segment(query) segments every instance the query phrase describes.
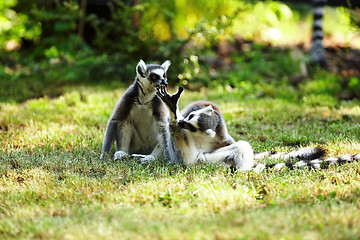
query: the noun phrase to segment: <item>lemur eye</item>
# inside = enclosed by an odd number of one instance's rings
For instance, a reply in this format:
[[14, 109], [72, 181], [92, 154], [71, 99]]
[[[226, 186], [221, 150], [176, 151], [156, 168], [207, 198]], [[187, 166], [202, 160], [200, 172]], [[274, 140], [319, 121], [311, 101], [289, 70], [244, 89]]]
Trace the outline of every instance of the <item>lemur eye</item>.
[[194, 114], [190, 114], [189, 116], [189, 120], [191, 120], [194, 116]]
[[166, 79], [166, 75], [164, 73], [163, 78]]
[[152, 73], [151, 75], [150, 73], [150, 78], [151, 80], [155, 80], [159, 79], [159, 76], [156, 74]]

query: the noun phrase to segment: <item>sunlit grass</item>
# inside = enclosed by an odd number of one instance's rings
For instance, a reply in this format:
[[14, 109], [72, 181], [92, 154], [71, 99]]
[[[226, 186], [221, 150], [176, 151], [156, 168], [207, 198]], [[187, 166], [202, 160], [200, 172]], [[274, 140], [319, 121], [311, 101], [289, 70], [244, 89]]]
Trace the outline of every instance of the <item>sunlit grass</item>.
[[[46, 75], [20, 75], [10, 81], [5, 76], [0, 101], [0, 239], [359, 239], [360, 232], [360, 162], [355, 162], [322, 170], [302, 169], [261, 172], [242, 172], [232, 173], [222, 166], [198, 165], [190, 168], [177, 165], [166, 165], [159, 159], [152, 164], [140, 165], [137, 160], [99, 161], [102, 141], [108, 119], [117, 100], [125, 90], [119, 81], [109, 79], [98, 85], [78, 86], [78, 82], [95, 78], [85, 66], [96, 65], [96, 58], [89, 58], [79, 65], [78, 73], [72, 68], [46, 69]], [[181, 107], [200, 99], [213, 101], [222, 109], [230, 134], [237, 140], [248, 140], [256, 151], [273, 150], [290, 151], [300, 147], [321, 145], [328, 151], [327, 156], [339, 156], [360, 153], [360, 104], [358, 100], [340, 101], [337, 96], [344, 91], [340, 77], [324, 71], [315, 72], [314, 79], [306, 79], [297, 86], [288, 80], [300, 73], [299, 61], [293, 58], [291, 52], [274, 51], [254, 44], [252, 50], [233, 56], [234, 66], [231, 72], [217, 78], [198, 75], [200, 82], [207, 83], [208, 89], [201, 87], [199, 92], [186, 90], [180, 103]], [[234, 21], [234, 31], [246, 38], [279, 44], [275, 38], [282, 34], [283, 40], [295, 44], [299, 38], [309, 39], [311, 21], [299, 25], [300, 16], [282, 3], [259, 2], [242, 11]], [[221, 1], [192, 2], [196, 9], [188, 15], [177, 13], [174, 25], [178, 34], [186, 34], [183, 27], [194, 26], [199, 20], [198, 11], [207, 11], [213, 3], [221, 5]], [[347, 12], [326, 9], [324, 25], [335, 29], [324, 29], [327, 34], [338, 32], [342, 37], [353, 35], [348, 31]], [[224, 14], [236, 11], [231, 2], [224, 1], [225, 8], [217, 7], [215, 12], [209, 12], [209, 18], [216, 16], [227, 22]], [[158, 22], [152, 26], [163, 26], [167, 24], [164, 17], [153, 17], [156, 8], [141, 15]], [[229, 29], [215, 29], [208, 22], [206, 34], [217, 36], [216, 31], [229, 31]], [[99, 66], [106, 66], [108, 59], [99, 59]], [[179, 6], [186, 5], [187, 1], [174, 1]], [[207, 39], [197, 34], [198, 41]]]
[[[161, 238], [182, 239], [216, 239], [253, 238], [257, 239], [304, 238], [346, 239], [359, 237], [360, 166], [358, 162], [322, 170], [285, 170], [258, 173], [248, 172], [230, 173], [225, 167], [201, 165], [191, 168], [174, 165], [164, 165], [160, 159], [153, 164], [141, 165], [135, 160], [112, 161], [104, 162], [99, 160], [101, 144], [107, 121], [118, 98], [124, 89], [113, 90], [96, 87], [69, 88], [62, 97], [34, 99], [19, 103], [0, 103], [1, 147], [0, 182], [0, 237], [6, 239], [50, 238], [59, 239], [112, 239], [116, 238], [147, 239]], [[200, 93], [187, 91], [181, 101], [181, 107], [197, 99], [206, 99], [216, 102], [223, 111], [230, 133], [236, 139], [248, 140], [256, 151], [269, 150], [291, 150], [297, 147], [323, 145], [330, 156], [359, 153], [359, 124], [360, 110], [358, 101], [341, 102], [328, 95], [331, 103], [310, 101], [301, 98], [296, 102], [283, 98], [245, 98], [237, 93], [204, 90]]]

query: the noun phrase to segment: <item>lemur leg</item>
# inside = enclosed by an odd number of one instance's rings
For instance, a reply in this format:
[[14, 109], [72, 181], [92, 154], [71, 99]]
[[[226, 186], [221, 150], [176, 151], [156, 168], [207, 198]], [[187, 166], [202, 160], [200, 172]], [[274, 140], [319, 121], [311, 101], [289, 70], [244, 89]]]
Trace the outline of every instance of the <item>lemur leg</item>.
[[218, 149], [212, 152], [203, 154], [203, 160], [200, 155], [198, 161], [203, 161], [207, 163], [220, 163], [224, 164], [229, 167], [236, 167], [237, 170], [249, 170], [253, 168], [254, 162], [254, 157], [253, 150], [251, 146], [248, 142], [244, 141], [239, 141], [232, 144]]
[[176, 143], [178, 147], [178, 149], [181, 149], [181, 155], [183, 160], [183, 164], [188, 165], [186, 166], [191, 166], [195, 165], [199, 161], [203, 162], [205, 160], [203, 155], [198, 149], [196, 146], [195, 142], [191, 133], [184, 129], [180, 129], [182, 136], [178, 138]]
[[167, 162], [168, 163], [173, 162], [176, 160], [173, 155], [171, 150], [171, 137], [169, 129], [169, 124], [167, 121], [166, 124], [161, 125], [160, 128], [161, 129], [160, 132], [158, 139], [158, 143], [151, 154], [152, 155], [156, 157], [158, 157], [163, 156]]
[[121, 123], [117, 123], [116, 140], [117, 151], [115, 152], [114, 156], [114, 160], [118, 160], [128, 155], [129, 148], [132, 138], [133, 134], [132, 125], [126, 121]]
[[101, 159], [102, 159], [105, 157], [107, 160], [109, 157], [112, 145], [115, 139], [116, 128], [117, 126], [117, 121], [115, 120], [110, 120], [107, 126], [104, 139], [103, 141], [102, 150], [100, 158]]
[[150, 155], [138, 154], [131, 154], [131, 157], [134, 158], [140, 159], [141, 163], [143, 164], [148, 163], [155, 160], [158, 157], [162, 157], [164, 155], [165, 159], [169, 159], [169, 153], [164, 149], [169, 149], [165, 147], [167, 143], [169, 146], [170, 138], [170, 134], [168, 130], [169, 128], [167, 124], [161, 124], [159, 127], [159, 133], [157, 137], [158, 142], [153, 150]]
[[172, 150], [169, 150], [172, 148], [171, 143], [171, 136], [169, 130], [169, 126], [160, 126], [161, 130], [159, 135], [158, 138], [158, 143], [150, 155], [134, 154], [131, 155], [131, 157], [139, 158], [142, 164], [148, 163], [155, 160], [158, 157], [163, 157], [166, 159], [167, 163], [176, 163], [177, 159], [175, 155]]

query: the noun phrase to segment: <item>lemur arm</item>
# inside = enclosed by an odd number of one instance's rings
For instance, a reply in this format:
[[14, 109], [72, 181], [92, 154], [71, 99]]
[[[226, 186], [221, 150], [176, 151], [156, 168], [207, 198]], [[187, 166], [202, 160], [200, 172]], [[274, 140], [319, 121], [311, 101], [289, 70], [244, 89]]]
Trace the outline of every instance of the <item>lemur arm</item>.
[[157, 92], [156, 93], [158, 97], [162, 99], [162, 101], [166, 104], [170, 111], [171, 115], [172, 121], [177, 121], [183, 118], [178, 107], [178, 103], [182, 93], [184, 89], [182, 88], [184, 87], [179, 87], [179, 88], [176, 94], [170, 95], [166, 90], [166, 86], [162, 85], [156, 88]]

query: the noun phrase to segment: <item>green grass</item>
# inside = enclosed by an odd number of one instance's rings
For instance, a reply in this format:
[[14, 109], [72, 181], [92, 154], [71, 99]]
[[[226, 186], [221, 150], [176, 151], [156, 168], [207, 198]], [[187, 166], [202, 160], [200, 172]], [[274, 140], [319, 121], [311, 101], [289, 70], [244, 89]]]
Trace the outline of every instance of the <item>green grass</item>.
[[[257, 173], [249, 172], [229, 173], [225, 167], [201, 165], [191, 168], [180, 166], [164, 165], [160, 160], [148, 165], [141, 165], [134, 160], [102, 162], [98, 159], [105, 127], [114, 105], [124, 89], [109, 90], [103, 87], [71, 87], [61, 97], [33, 99], [20, 103], [6, 102], [0, 104], [0, 239], [258, 239], [359, 239], [360, 232], [360, 163], [356, 162], [323, 170], [286, 170]], [[323, 145], [331, 156], [360, 153], [360, 112], [359, 101], [339, 101], [329, 92], [314, 92], [316, 84], [324, 80], [303, 84], [298, 92], [287, 86], [281, 90], [275, 89], [276, 99], [270, 96], [258, 97], [257, 92], [246, 96], [239, 91], [223, 92], [207, 90], [200, 93], [187, 91], [181, 101], [182, 106], [198, 99], [206, 99], [216, 102], [223, 111], [230, 133], [236, 139], [248, 140], [256, 151], [271, 150], [290, 150], [303, 146]]]

